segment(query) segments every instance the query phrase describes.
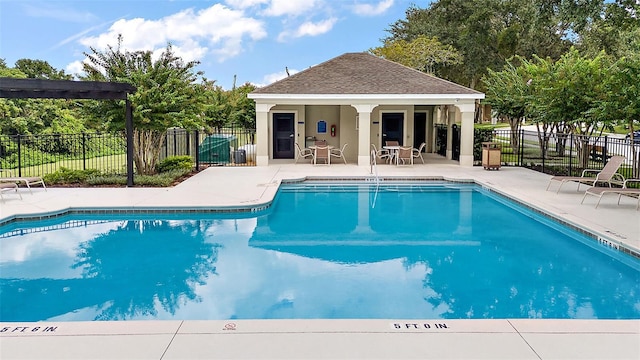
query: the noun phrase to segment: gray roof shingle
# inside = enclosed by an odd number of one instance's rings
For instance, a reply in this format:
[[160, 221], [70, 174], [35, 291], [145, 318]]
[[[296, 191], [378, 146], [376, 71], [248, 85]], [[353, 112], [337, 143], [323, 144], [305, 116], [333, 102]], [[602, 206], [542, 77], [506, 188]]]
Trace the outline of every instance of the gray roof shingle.
[[472, 89], [436, 77], [391, 61], [386, 60], [365, 52], [359, 53], [347, 53], [312, 67], [264, 87], [254, 90], [253, 94], [415, 94], [483, 94]]

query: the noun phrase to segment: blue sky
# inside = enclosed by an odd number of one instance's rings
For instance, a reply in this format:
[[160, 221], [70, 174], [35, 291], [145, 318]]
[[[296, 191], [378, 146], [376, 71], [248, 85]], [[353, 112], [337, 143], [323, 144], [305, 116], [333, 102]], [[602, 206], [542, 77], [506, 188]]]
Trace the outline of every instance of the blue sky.
[[261, 86], [268, 84], [285, 76], [285, 66], [292, 74], [347, 52], [360, 52], [381, 45], [380, 39], [385, 38], [390, 24], [405, 17], [405, 11], [412, 3], [425, 8], [430, 1], [418, 0], [161, 0], [0, 0], [0, 56], [12, 68], [16, 60], [23, 58], [45, 60], [58, 69], [62, 69], [71, 74], [79, 74], [84, 55], [92, 47], [103, 49], [108, 45], [115, 45], [117, 34], [123, 34], [125, 50], [145, 50], [162, 51], [169, 41], [184, 60], [197, 60], [201, 62], [198, 69], [204, 71], [205, 77], [228, 89], [232, 86], [234, 74], [238, 85], [248, 82]]

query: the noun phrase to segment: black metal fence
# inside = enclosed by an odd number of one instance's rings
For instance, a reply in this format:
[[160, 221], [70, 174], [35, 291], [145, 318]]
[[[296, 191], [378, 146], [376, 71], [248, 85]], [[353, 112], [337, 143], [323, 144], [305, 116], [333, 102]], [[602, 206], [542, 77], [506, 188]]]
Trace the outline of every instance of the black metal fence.
[[[0, 169], [9, 170], [13, 176], [43, 176], [57, 171], [64, 167], [71, 170], [81, 170], [96, 169], [106, 173], [126, 175], [126, 138], [124, 133], [82, 133], [76, 134], [0, 135]], [[160, 160], [172, 156], [185, 155], [193, 157], [195, 168], [210, 166], [255, 166], [255, 129], [223, 128], [210, 133], [180, 129], [168, 129], [166, 136], [166, 140], [160, 152]], [[2, 171], [0, 177], [8, 177], [10, 172]]]
[[[640, 145], [631, 143], [628, 139], [610, 136], [589, 136], [570, 134], [547, 134], [546, 138], [533, 131], [521, 130], [513, 136], [511, 130], [493, 130], [489, 139], [476, 136], [476, 148], [481, 148], [481, 142], [489, 141], [501, 144], [501, 166], [519, 166], [554, 175], [580, 175], [584, 169], [602, 169], [610, 157], [616, 155], [621, 155], [625, 157], [625, 162], [619, 171], [627, 178], [638, 177], [638, 161], [640, 161]], [[474, 156], [478, 164], [482, 161], [477, 151]]]

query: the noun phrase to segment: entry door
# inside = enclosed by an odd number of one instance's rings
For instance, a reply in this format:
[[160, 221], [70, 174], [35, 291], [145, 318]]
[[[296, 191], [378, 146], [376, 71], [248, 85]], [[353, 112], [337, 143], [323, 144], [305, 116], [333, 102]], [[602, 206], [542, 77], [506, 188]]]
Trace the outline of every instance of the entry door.
[[[414, 115], [414, 142], [413, 147], [418, 148], [424, 142], [426, 142], [426, 113], [422, 113], [416, 112]], [[423, 153], [426, 149], [426, 146], [423, 150]]]
[[382, 113], [382, 146], [384, 146], [386, 141], [398, 141], [400, 145], [404, 145], [403, 138], [403, 131], [404, 113]]
[[294, 126], [295, 117], [295, 113], [273, 113], [273, 159], [293, 159], [295, 150], [294, 146], [295, 132], [295, 124]]

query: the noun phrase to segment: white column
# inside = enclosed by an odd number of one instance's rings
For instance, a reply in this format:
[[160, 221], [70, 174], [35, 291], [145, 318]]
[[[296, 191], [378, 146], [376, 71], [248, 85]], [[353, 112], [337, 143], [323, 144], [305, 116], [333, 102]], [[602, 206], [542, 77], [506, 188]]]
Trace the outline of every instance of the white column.
[[371, 112], [378, 104], [351, 104], [358, 112], [358, 154], [358, 166], [370, 166], [370, 151], [371, 117]]
[[459, 162], [460, 166], [464, 166], [473, 167], [473, 156], [474, 134], [474, 123], [475, 103], [464, 104], [456, 105], [461, 113], [461, 130], [460, 157]]
[[267, 166], [269, 163], [269, 152], [270, 136], [269, 111], [276, 104], [265, 104], [257, 103], [256, 106], [256, 166]]

